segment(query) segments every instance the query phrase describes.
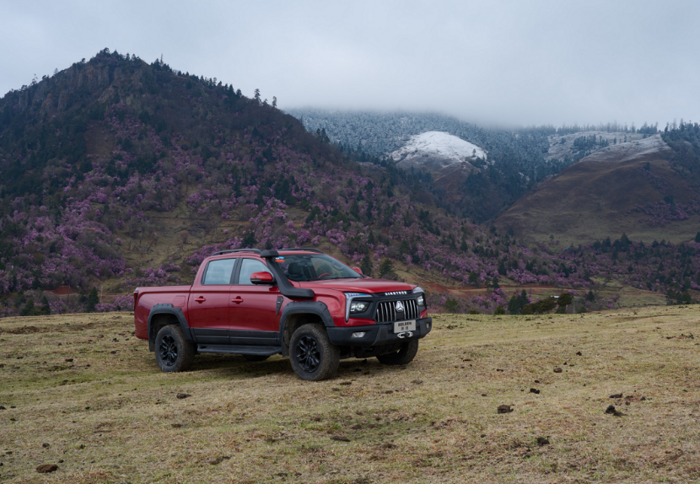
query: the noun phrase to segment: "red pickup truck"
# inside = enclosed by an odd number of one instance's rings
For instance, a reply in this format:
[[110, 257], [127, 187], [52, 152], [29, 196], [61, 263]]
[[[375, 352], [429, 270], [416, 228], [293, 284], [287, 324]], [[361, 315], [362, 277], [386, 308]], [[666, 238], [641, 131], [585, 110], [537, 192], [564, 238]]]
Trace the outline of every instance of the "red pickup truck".
[[323, 380], [335, 375], [340, 359], [352, 357], [363, 358], [376, 356], [383, 364], [400, 365], [411, 362], [418, 351], [418, 340], [428, 334], [432, 327], [432, 318], [428, 317], [426, 298], [420, 287], [399, 282], [370, 278], [314, 248], [294, 248], [278, 250], [239, 249], [217, 252], [202, 262], [192, 286], [152, 287], [137, 288], [134, 293], [135, 336], [149, 341], [149, 351], [155, 351], [157, 363], [164, 372], [186, 371], [197, 353], [218, 353], [239, 354], [252, 361], [262, 361], [275, 354], [288, 356], [297, 375], [304, 380]]

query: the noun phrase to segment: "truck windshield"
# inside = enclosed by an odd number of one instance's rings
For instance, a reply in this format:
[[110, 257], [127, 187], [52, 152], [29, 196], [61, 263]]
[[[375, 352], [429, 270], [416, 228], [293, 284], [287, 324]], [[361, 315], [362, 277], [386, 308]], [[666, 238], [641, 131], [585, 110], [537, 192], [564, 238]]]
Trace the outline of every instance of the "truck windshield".
[[339, 261], [329, 256], [321, 254], [315, 255], [303, 254], [297, 255], [288, 255], [280, 256], [274, 260], [281, 266], [288, 280], [300, 282], [350, 278], [361, 278], [359, 274]]

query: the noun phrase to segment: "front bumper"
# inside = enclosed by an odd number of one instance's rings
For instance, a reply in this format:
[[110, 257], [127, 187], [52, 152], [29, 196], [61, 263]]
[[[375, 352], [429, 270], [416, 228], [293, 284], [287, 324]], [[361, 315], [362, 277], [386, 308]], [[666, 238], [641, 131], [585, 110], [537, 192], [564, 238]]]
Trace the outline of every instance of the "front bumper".
[[[417, 339], [425, 337], [432, 330], [432, 318], [429, 317], [416, 320], [416, 330], [412, 332], [412, 336], [408, 337], [404, 336], [403, 338], [394, 332], [394, 323], [387, 323], [365, 326], [339, 327], [326, 327], [327, 333], [331, 342], [337, 346], [368, 347], [391, 345], [399, 344], [407, 341], [411, 339]], [[365, 332], [364, 336], [359, 338], [353, 337], [353, 333]]]

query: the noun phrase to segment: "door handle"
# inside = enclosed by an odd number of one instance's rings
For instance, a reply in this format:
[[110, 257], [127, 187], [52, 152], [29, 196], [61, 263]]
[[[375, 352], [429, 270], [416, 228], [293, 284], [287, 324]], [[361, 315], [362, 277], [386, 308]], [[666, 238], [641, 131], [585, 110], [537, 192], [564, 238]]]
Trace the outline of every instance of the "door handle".
[[194, 300], [197, 301], [195, 302], [201, 303], [206, 301], [206, 298], [202, 297], [204, 296], [200, 296]]
[[242, 303], [244, 300], [240, 296], [236, 296], [238, 297], [232, 299], [231, 301], [238, 304], [238, 303]]

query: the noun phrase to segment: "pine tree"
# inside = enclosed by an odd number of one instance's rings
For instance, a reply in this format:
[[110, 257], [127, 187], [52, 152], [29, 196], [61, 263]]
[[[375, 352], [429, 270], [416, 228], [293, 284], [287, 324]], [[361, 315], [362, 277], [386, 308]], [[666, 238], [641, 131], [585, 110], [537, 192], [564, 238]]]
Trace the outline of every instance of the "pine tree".
[[620, 241], [622, 246], [626, 248], [627, 247], [630, 245], [630, 241], [626, 233], [623, 233], [621, 238]]
[[86, 312], [95, 312], [95, 307], [99, 302], [99, 295], [96, 287], [93, 287], [88, 296], [86, 302], [85, 308]]
[[388, 258], [387, 258], [382, 261], [379, 270], [380, 277], [393, 273], [394, 269], [392, 260]]
[[35, 307], [34, 305], [34, 301], [32, 297], [29, 297], [26, 304], [22, 310], [20, 312], [20, 316], [30, 316], [34, 314]]
[[571, 294], [569, 292], [565, 292], [561, 294], [560, 295], [557, 301], [557, 305], [560, 307], [564, 308], [569, 305], [573, 302], [573, 298]]
[[49, 315], [50, 313], [50, 308], [48, 300], [46, 296], [44, 295], [41, 302], [42, 304], [42, 308], [41, 306], [40, 313], [43, 315]]
[[351, 215], [357, 219], [361, 218], [360, 217], [360, 213], [359, 206], [357, 200], [353, 200], [353, 203], [351, 204], [350, 211], [349, 211]]
[[365, 255], [361, 263], [360, 268], [362, 271], [364, 275], [371, 277], [372, 273], [372, 263], [369, 254], [365, 254]]

